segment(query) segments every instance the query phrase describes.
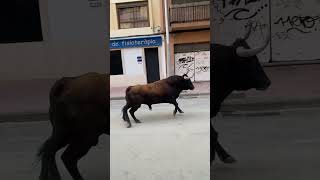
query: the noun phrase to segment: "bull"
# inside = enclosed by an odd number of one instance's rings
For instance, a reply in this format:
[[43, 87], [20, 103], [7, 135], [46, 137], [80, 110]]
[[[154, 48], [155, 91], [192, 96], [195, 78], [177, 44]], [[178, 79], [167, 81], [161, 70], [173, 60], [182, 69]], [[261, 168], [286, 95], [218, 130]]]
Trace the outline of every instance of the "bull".
[[57, 167], [55, 158], [56, 152], [64, 147], [67, 147], [63, 153], [61, 158], [66, 168], [74, 180], [83, 180], [77, 166], [79, 160], [88, 153], [92, 146], [96, 146], [100, 135], [105, 134], [110, 134], [109, 125], [109, 116], [110, 112], [109, 97], [109, 75], [96, 73], [89, 73], [74, 77], [64, 77], [55, 82], [50, 91], [50, 99], [49, 116], [52, 127], [52, 131], [51, 135], [44, 143], [37, 154], [41, 161], [41, 170], [39, 180], [60, 180], [61, 178]]
[[175, 116], [177, 112], [184, 113], [179, 107], [176, 100], [180, 94], [184, 90], [193, 90], [194, 88], [193, 84], [188, 76], [185, 74], [182, 76], [175, 75], [149, 84], [141, 85], [129, 86], [126, 90], [126, 96], [125, 94], [126, 104], [122, 109], [123, 113], [123, 119], [127, 124], [127, 128], [130, 128], [132, 126], [127, 112], [129, 110], [130, 113], [136, 124], [142, 122], [138, 119], [137, 119], [134, 113], [140, 108], [142, 104], [148, 105], [150, 110], [152, 110], [152, 104], [166, 103], [173, 104], [175, 107], [173, 114]]
[[[245, 91], [250, 89], [265, 90], [270, 86], [271, 82], [270, 80], [264, 71], [256, 55], [264, 50], [269, 43], [270, 37], [270, 31], [267, 37], [263, 44], [259, 47], [251, 49], [246, 41], [251, 32], [252, 24], [249, 22], [248, 29], [243, 38], [238, 38], [230, 46], [218, 44], [211, 44], [211, 49], [212, 55], [210, 59], [212, 68], [211, 69], [212, 71], [210, 75], [212, 80], [211, 87], [211, 99], [210, 118], [213, 119], [220, 110], [222, 102], [234, 91]], [[210, 124], [211, 138], [210, 136], [211, 153], [210, 162], [214, 161], [216, 152], [221, 161], [225, 163], [233, 163], [236, 161], [222, 146], [219, 142], [217, 133], [214, 128], [213, 121]]]

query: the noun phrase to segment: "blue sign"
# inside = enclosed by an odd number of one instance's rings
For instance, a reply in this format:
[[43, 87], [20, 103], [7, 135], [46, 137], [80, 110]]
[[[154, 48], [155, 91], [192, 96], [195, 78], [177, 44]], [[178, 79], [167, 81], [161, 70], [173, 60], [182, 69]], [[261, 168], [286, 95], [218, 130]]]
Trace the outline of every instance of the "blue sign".
[[161, 46], [162, 44], [162, 37], [160, 36], [146, 36], [144, 37], [137, 37], [133, 38], [113, 39], [110, 40], [110, 49], [116, 49], [129, 48], [144, 47]]

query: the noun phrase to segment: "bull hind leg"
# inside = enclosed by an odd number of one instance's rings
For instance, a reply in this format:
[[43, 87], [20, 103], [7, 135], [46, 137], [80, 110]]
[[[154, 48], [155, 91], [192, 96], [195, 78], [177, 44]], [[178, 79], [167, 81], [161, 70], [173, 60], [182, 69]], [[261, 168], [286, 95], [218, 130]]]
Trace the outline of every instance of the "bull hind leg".
[[39, 178], [41, 180], [60, 180], [61, 178], [56, 164], [56, 160], [55, 158], [56, 152], [67, 145], [67, 143], [64, 138], [58, 138], [62, 136], [52, 136], [47, 140], [45, 142], [40, 149], [38, 153], [38, 155], [41, 159], [41, 170]]
[[61, 157], [62, 160], [66, 168], [74, 180], [84, 180], [82, 176], [79, 171], [78, 167], [78, 163], [81, 158], [87, 154], [92, 146], [92, 145], [91, 141], [85, 140], [82, 139], [80, 143], [80, 140], [81, 138], [79, 136], [79, 140], [76, 141], [71, 143], [70, 144], [63, 153]]
[[130, 107], [129, 104], [126, 104], [123, 108], [122, 110], [123, 114], [123, 116], [122, 117], [125, 122], [127, 122], [127, 128], [130, 128], [132, 126], [130, 120], [130, 119], [127, 112]]
[[136, 123], [141, 123], [141, 121], [137, 119], [134, 113], [142, 106], [140, 104], [139, 106], [135, 106], [130, 109], [129, 111], [132, 117]]

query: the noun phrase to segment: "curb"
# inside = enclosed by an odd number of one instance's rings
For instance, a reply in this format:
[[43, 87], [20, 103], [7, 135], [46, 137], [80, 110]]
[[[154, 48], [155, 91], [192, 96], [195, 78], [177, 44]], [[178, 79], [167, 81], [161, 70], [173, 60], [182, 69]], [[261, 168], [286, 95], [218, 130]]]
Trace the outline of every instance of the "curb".
[[233, 100], [228, 100], [222, 105], [221, 110], [223, 112], [238, 112], [245, 111], [267, 111], [265, 110], [271, 111], [269, 110], [277, 111], [285, 109], [296, 108], [305, 108], [316, 107], [320, 107], [320, 97], [306, 98], [294, 99], [286, 98], [288, 99], [273, 97], [275, 98], [269, 99], [253, 98], [249, 99]]
[[12, 113], [4, 114], [0, 114], [0, 123], [4, 123], [19, 122], [33, 122], [48, 121], [49, 117], [48, 112], [40, 112], [24, 113], [18, 112], [20, 113]]

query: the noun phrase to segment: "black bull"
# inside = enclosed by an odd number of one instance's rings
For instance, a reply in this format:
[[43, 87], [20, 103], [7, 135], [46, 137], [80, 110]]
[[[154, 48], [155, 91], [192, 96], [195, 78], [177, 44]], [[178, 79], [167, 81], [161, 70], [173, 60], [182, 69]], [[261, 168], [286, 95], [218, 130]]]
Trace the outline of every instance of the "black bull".
[[57, 167], [55, 157], [57, 151], [67, 146], [61, 158], [66, 168], [74, 180], [83, 180], [83, 179], [79, 172], [77, 165], [79, 160], [89, 151], [91, 147], [97, 145], [99, 136], [103, 134], [109, 134], [109, 116], [110, 112], [109, 99], [109, 75], [94, 73], [89, 73], [76, 77], [65, 77], [57, 81], [53, 86], [50, 92], [50, 104], [49, 115], [52, 126], [52, 134], [45, 142], [40, 149], [38, 155], [41, 161], [41, 167], [40, 180], [61, 180]]
[[215, 158], [215, 152], [223, 163], [232, 163], [236, 161], [232, 156], [227, 153], [218, 140], [218, 133], [215, 131], [213, 123], [214, 123], [213, 119], [219, 111], [222, 103], [226, 97], [236, 90], [240, 90], [242, 91], [254, 88], [258, 90], [265, 90], [269, 87], [271, 83], [260, 64], [256, 54], [262, 51], [266, 47], [269, 42], [270, 36], [270, 32], [268, 35], [263, 45], [255, 49], [251, 49], [247, 43], [246, 40], [249, 36], [251, 30], [251, 26], [249, 26], [249, 30], [244, 37], [236, 40], [232, 45], [228, 46], [217, 44], [211, 44], [211, 73], [211, 103], [210, 116], [211, 120], [210, 127], [211, 134], [210, 138], [211, 154], [210, 161], [212, 162]]
[[123, 120], [127, 123], [127, 127], [130, 128], [131, 124], [127, 111], [130, 109], [129, 111], [131, 115], [136, 123], [140, 123], [141, 121], [137, 119], [134, 113], [141, 107], [141, 104], [145, 104], [148, 105], [150, 110], [152, 109], [151, 106], [152, 104], [167, 103], [173, 104], [175, 107], [173, 114], [175, 115], [178, 112], [182, 113], [184, 112], [180, 109], [176, 100], [179, 96], [182, 90], [193, 90], [194, 87], [190, 79], [186, 74], [182, 76], [175, 75], [152, 83], [143, 85], [139, 85], [131, 86], [126, 89], [126, 104], [123, 108]]

